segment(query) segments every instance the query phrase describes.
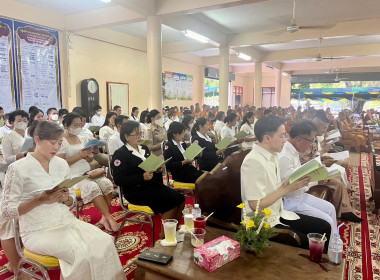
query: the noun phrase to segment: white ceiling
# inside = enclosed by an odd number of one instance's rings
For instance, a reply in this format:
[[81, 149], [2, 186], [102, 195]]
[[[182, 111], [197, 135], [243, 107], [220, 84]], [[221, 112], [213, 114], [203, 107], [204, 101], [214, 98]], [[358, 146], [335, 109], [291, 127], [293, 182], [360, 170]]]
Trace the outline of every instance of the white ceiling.
[[[86, 36], [101, 29], [110, 29], [128, 35], [129, 40], [125, 46], [146, 51], [145, 43], [147, 30], [146, 18], [153, 13], [161, 16], [162, 24], [163, 55], [182, 56], [190, 61], [202, 61], [204, 66], [218, 64], [219, 49], [207, 44], [198, 43], [182, 34], [182, 30], [191, 29], [221, 44], [228, 42], [238, 50], [248, 54], [255, 60], [262, 60], [280, 69], [283, 64], [288, 72], [292, 72], [292, 66], [297, 73], [319, 71], [327, 71], [331, 66], [338, 67], [342, 66], [353, 71], [380, 71], [380, 0], [296, 0], [296, 22], [300, 27], [331, 25], [331, 28], [315, 30], [309, 29], [290, 34], [285, 31], [292, 17], [293, 0], [186, 0], [114, 0], [110, 3], [105, 3], [99, 0], [7, 0], [26, 4], [64, 15], [66, 29], [76, 33], [87, 32]], [[319, 37], [323, 37], [321, 48], [321, 56], [336, 56], [345, 58], [328, 62], [314, 62], [317, 54]], [[230, 56], [231, 67], [244, 67], [249, 70], [253, 63], [237, 59], [235, 54]], [[106, 36], [101, 40], [110, 40]], [[103, 13], [103, 8], [108, 11]]]
[[16, 1], [48, 10], [65, 15], [78, 13], [91, 10], [108, 7], [108, 6], [115, 5], [111, 2], [109, 3], [105, 3], [99, 0], [16, 0]]

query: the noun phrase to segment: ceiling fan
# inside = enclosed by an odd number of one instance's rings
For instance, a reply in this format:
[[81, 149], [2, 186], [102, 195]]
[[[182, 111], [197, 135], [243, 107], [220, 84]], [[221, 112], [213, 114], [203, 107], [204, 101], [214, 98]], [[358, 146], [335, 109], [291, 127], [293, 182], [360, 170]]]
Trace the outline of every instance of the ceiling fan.
[[339, 82], [343, 80], [348, 80], [348, 78], [339, 78], [339, 74], [340, 73], [336, 72], [336, 76], [334, 80], [335, 82]]
[[332, 66], [331, 68], [330, 66], [329, 71], [325, 72], [327, 74], [331, 74], [340, 73], [338, 74], [343, 73], [348, 73], [351, 71], [342, 71], [342, 69], [338, 67], [335, 68], [335, 70]]
[[319, 39], [318, 53], [316, 57], [315, 56], [315, 61], [329, 60], [344, 59], [341, 57], [332, 57], [334, 56], [328, 57], [322, 57], [321, 52], [321, 46], [323, 38], [321, 36]]
[[292, 33], [294, 33], [300, 30], [301, 29], [329, 29], [336, 25], [334, 24], [319, 26], [298, 26], [296, 22], [295, 14], [296, 6], [296, 0], [293, 0], [293, 16], [290, 22], [290, 25], [286, 28], [287, 32]]

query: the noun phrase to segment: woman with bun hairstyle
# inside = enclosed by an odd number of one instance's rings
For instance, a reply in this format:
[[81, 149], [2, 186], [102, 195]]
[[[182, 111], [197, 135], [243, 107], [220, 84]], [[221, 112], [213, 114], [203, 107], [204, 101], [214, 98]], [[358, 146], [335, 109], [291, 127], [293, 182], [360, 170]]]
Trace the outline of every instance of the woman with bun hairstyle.
[[223, 160], [223, 156], [224, 150], [218, 150], [212, 140], [207, 134], [209, 128], [209, 124], [206, 118], [198, 118], [193, 127], [191, 132], [192, 136], [192, 142], [195, 142], [204, 149], [202, 153], [202, 157], [198, 158], [198, 162], [201, 170], [206, 171], [211, 171], [217, 164]]

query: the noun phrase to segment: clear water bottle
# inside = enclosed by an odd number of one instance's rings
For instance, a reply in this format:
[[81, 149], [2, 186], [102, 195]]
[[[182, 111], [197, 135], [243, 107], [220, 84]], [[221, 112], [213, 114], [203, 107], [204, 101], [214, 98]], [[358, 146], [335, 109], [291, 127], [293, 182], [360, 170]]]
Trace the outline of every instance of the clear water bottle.
[[201, 216], [201, 209], [199, 208], [199, 204], [194, 204], [194, 208], [192, 210], [192, 214], [194, 218]]
[[335, 233], [331, 239], [329, 244], [328, 251], [329, 261], [335, 264], [340, 264], [342, 260], [343, 247], [343, 243], [340, 237], [339, 233]]

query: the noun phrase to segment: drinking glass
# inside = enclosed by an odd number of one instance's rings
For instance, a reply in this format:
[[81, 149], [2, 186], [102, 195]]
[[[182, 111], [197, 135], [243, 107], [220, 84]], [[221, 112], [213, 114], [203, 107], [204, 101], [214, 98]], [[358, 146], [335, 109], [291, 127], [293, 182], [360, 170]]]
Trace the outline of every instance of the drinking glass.
[[324, 246], [327, 239], [325, 236], [322, 241], [322, 237], [324, 236], [318, 233], [308, 233], [307, 236], [309, 240], [310, 260], [316, 262], [321, 262]]
[[164, 225], [165, 241], [168, 243], [175, 243], [176, 241], [176, 230], [178, 222], [177, 220], [173, 219], [167, 219], [165, 220], [164, 221]]
[[191, 243], [194, 247], [198, 247], [203, 245], [204, 244], [204, 240], [205, 234], [206, 233], [205, 229], [201, 228], [196, 228], [192, 229], [192, 231], [193, 234], [191, 236]]
[[206, 225], [206, 216], [202, 215], [201, 216], [195, 217], [193, 218], [194, 222], [194, 228], [200, 228], [205, 229]]

